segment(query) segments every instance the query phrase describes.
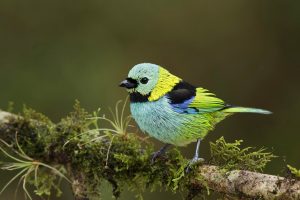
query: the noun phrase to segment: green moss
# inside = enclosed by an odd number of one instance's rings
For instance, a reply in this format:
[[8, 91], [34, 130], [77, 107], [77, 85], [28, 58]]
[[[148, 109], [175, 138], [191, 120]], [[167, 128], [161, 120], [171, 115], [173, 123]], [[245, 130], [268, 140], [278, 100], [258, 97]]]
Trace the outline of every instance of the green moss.
[[[41, 196], [50, 196], [54, 194], [56, 197], [60, 197], [62, 194], [62, 192], [60, 188], [60, 185], [62, 178], [54, 175], [53, 172], [48, 169], [43, 168], [39, 170], [38, 170], [36, 175], [37, 177], [36, 179], [34, 176], [30, 176], [30, 179], [27, 181], [31, 184], [34, 185], [35, 189], [34, 191], [36, 195]], [[65, 171], [63, 170], [65, 169], [61, 168], [62, 171]]]
[[225, 141], [224, 137], [222, 137], [215, 142], [216, 143], [210, 142], [211, 154], [211, 164], [217, 165], [226, 170], [230, 170], [237, 169], [255, 171], [261, 171], [265, 168], [266, 164], [270, 162], [276, 156], [271, 153], [264, 151], [267, 150], [263, 148], [256, 150], [252, 147], [240, 148], [242, 140], [237, 140], [233, 143], [229, 143]]
[[24, 151], [29, 157], [33, 157], [37, 159], [42, 159], [46, 153], [47, 138], [51, 137], [50, 136], [51, 130], [55, 125], [51, 120], [42, 114], [37, 112], [34, 110], [25, 106], [24, 106], [23, 110], [22, 117], [16, 118], [11, 120], [9, 124], [5, 124], [0, 127], [1, 133], [2, 131], [1, 138], [6, 141], [12, 144], [14, 149], [18, 149], [16, 145], [17, 140]]
[[46, 116], [43, 114], [36, 111], [35, 110], [24, 105], [23, 107], [23, 111], [22, 116], [25, 122], [26, 121], [27, 121], [31, 123], [32, 127], [37, 127], [39, 125], [47, 125], [47, 127], [50, 127], [54, 125], [50, 119]]
[[292, 165], [287, 165], [287, 167], [289, 171], [292, 176], [292, 178], [295, 178], [300, 179], [300, 170], [296, 168], [291, 166]]

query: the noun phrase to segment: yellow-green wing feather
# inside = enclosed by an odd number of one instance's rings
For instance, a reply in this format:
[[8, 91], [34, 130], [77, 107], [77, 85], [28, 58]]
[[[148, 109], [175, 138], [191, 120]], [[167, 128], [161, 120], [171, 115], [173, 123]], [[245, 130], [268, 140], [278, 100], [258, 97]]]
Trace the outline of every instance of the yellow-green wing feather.
[[225, 105], [224, 101], [216, 97], [215, 94], [214, 94], [203, 88], [197, 88], [196, 91], [196, 95], [194, 99], [190, 104], [189, 107], [192, 107], [197, 109], [200, 113], [211, 112], [217, 111], [222, 109], [226, 106]]

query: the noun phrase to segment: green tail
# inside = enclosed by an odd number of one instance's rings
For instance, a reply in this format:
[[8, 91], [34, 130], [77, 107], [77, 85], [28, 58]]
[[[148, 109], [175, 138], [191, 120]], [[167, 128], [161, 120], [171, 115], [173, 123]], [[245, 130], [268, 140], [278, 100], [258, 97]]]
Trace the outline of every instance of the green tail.
[[240, 107], [230, 107], [225, 109], [224, 108], [223, 112], [230, 113], [251, 113], [266, 114], [271, 114], [273, 113], [267, 110], [254, 108]]

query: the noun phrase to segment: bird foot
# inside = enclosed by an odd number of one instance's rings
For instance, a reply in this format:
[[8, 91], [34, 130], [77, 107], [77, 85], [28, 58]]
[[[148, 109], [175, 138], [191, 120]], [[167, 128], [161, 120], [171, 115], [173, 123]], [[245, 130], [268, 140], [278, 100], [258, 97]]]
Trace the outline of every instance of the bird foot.
[[153, 153], [152, 155], [151, 164], [153, 164], [154, 163], [156, 159], [166, 152], [166, 151], [170, 145], [171, 144], [167, 144], [163, 146], [160, 150]]
[[151, 163], [152, 165], [154, 163], [157, 158], [161, 156], [164, 152], [163, 153], [160, 149], [159, 151], [157, 151], [152, 154]]
[[192, 169], [192, 168], [195, 164], [202, 163], [205, 161], [203, 158], [194, 157], [192, 160], [190, 160], [187, 166], [185, 171], [187, 172], [185, 173], [190, 173]]

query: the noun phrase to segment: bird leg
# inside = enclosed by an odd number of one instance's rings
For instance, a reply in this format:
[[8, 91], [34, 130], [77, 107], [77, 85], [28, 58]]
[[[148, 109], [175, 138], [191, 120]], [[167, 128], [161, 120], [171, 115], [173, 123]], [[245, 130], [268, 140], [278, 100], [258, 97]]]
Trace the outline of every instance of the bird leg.
[[161, 149], [153, 153], [152, 156], [151, 163], [153, 164], [158, 157], [165, 153], [168, 148], [168, 147], [172, 146], [169, 144], [165, 144]]
[[190, 160], [186, 169], [187, 174], [188, 173], [193, 165], [200, 162], [203, 162], [204, 160], [203, 158], [199, 158], [199, 151], [201, 140], [202, 139], [198, 139], [197, 142], [195, 154], [192, 160]]

